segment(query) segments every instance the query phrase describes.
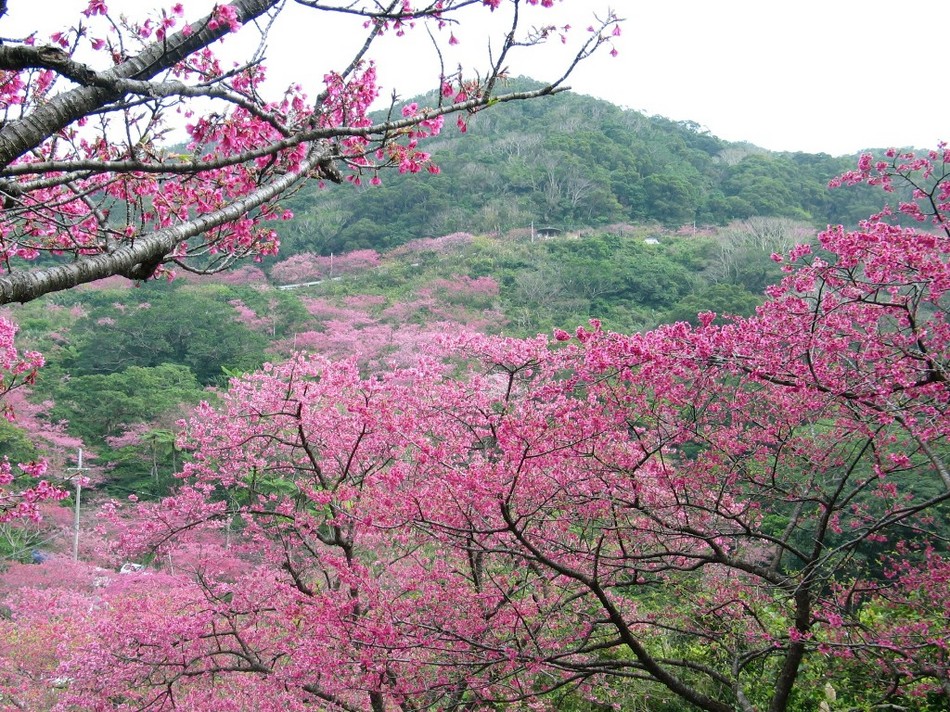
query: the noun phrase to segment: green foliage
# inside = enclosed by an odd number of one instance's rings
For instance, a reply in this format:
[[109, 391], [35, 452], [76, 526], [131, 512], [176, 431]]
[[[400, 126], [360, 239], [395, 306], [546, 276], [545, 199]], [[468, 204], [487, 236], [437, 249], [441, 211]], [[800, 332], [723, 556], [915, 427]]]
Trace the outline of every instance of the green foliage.
[[211, 397], [187, 366], [167, 363], [157, 366], [131, 366], [115, 373], [68, 376], [40, 382], [41, 391], [56, 401], [50, 412], [50, 419], [68, 421], [69, 433], [79, 437], [98, 454], [98, 462], [105, 466], [106, 480], [98, 486], [113, 495], [134, 493], [145, 498], [165, 494], [182, 459], [175, 446], [176, 420], [186, 414], [187, 408]]
[[[307, 188], [290, 201], [296, 219], [281, 226], [284, 257], [297, 252], [339, 253], [362, 248], [387, 249], [415, 238], [462, 231], [488, 233], [528, 227], [531, 223], [577, 229], [621, 222], [654, 222], [669, 226], [725, 223], [754, 216], [782, 216], [803, 220], [815, 226], [838, 222], [853, 223], [879, 209], [879, 197], [867, 186], [831, 191], [827, 181], [853, 167], [857, 158], [797, 153], [774, 153], [746, 144], [732, 144], [718, 139], [696, 123], [648, 116], [595, 99], [566, 93], [531, 102], [517, 102], [493, 107], [492, 111], [470, 117], [466, 134], [449, 125], [426, 145], [442, 173], [424, 177], [385, 173], [382, 186]], [[531, 80], [517, 79], [510, 89], [534, 88]], [[436, 97], [416, 97], [420, 105], [433, 104]]]
[[665, 173], [654, 173], [643, 180], [644, 213], [641, 217], [657, 219], [667, 225], [680, 225], [690, 222], [695, 218], [698, 200], [694, 183], [684, 176]]
[[592, 234], [573, 239], [566, 238], [552, 239], [530, 249], [529, 267], [502, 273], [502, 303], [514, 326], [523, 333], [535, 333], [539, 330], [548, 331], [555, 327], [572, 327], [594, 318], [600, 319], [609, 328], [628, 332], [655, 324], [663, 308], [690, 292], [696, 284], [696, 277], [689, 267], [690, 252], [679, 247], [682, 238], [667, 236], [658, 244], [646, 244], [640, 235]]
[[28, 462], [36, 458], [38, 454], [36, 448], [24, 431], [4, 418], [0, 416], [0, 458], [7, 457], [11, 463]]
[[674, 304], [665, 314], [663, 320], [667, 322], [685, 321], [695, 325], [699, 323], [697, 313], [711, 311], [719, 315], [734, 315], [749, 316], [761, 302], [761, 297], [751, 293], [741, 285], [719, 283], [710, 285], [687, 295]]
[[157, 427], [143, 433], [136, 444], [109, 450], [109, 455], [111, 464], [110, 479], [104, 488], [108, 491], [123, 494], [133, 493], [143, 500], [166, 495], [175, 483], [174, 475], [178, 472], [184, 456], [176, 447], [177, 427], [166, 428]]
[[132, 366], [112, 373], [74, 376], [58, 384], [53, 393], [56, 403], [51, 412], [52, 419], [68, 421], [72, 432], [90, 442], [101, 442], [106, 437], [119, 435], [127, 426], [137, 423], [147, 423], [182, 403], [198, 403], [206, 394], [188, 366], [166, 363], [155, 367]]
[[721, 186], [726, 197], [740, 202], [750, 212], [746, 215], [738, 215], [733, 217], [748, 217], [754, 215], [781, 216], [807, 220], [809, 214], [801, 203], [800, 191], [807, 188], [816, 188], [819, 186], [804, 185], [802, 180], [795, 176], [795, 165], [783, 156], [773, 156], [762, 153], [748, 155], [734, 166], [728, 168]]
[[9, 522], [0, 524], [0, 568], [8, 561], [16, 561], [20, 563], [30, 563], [32, 558], [32, 552], [41, 545], [48, 536], [48, 532], [31, 522]]
[[[794, 244], [801, 226], [786, 220], [763, 223], [742, 223], [708, 234], [675, 234], [654, 228], [628, 227], [584, 231], [546, 238], [513, 235], [497, 238], [485, 235], [438, 253], [434, 247], [384, 259], [381, 266], [297, 292], [341, 299], [365, 293], [385, 297], [387, 305], [408, 300], [435, 280], [453, 280], [458, 275], [493, 278], [501, 285], [497, 304], [477, 303], [465, 305], [474, 310], [500, 306], [506, 321], [497, 325], [510, 335], [530, 335], [585, 324], [592, 318], [600, 319], [606, 328], [626, 332], [650, 328], [665, 321], [694, 321], [698, 312], [709, 310], [722, 314], [750, 314], [760, 302], [763, 287], [781, 275], [779, 267], [770, 257], [772, 250], [780, 251]], [[436, 296], [443, 301], [446, 296], [436, 291]]]
[[73, 330], [74, 353], [61, 364], [75, 375], [111, 374], [132, 366], [153, 367], [168, 363], [187, 366], [201, 384], [222, 382], [222, 368], [250, 370], [263, 363], [267, 339], [239, 322], [234, 308], [227, 301], [236, 297], [230, 288], [214, 286], [199, 287], [183, 286], [174, 290], [104, 291], [88, 301], [89, 313]]

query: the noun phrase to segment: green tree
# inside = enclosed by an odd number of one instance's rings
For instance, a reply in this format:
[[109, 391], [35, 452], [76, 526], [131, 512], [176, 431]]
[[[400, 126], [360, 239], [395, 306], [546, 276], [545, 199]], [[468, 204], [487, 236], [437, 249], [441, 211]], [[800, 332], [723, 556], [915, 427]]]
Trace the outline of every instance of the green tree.
[[653, 174], [644, 179], [643, 184], [644, 196], [646, 203], [646, 217], [658, 220], [668, 225], [681, 225], [694, 221], [697, 205], [697, 191], [689, 179], [681, 175], [667, 174]]
[[746, 316], [751, 315], [761, 302], [761, 298], [750, 292], [740, 285], [721, 283], [710, 285], [684, 297], [674, 304], [665, 314], [663, 320], [667, 322], [685, 321], [695, 325], [699, 323], [696, 315], [701, 312], [712, 311], [719, 315], [723, 314]]
[[182, 404], [196, 404], [207, 395], [188, 366], [166, 363], [156, 366], [130, 366], [122, 371], [106, 374], [82, 375], [69, 378], [57, 386], [54, 391], [56, 402], [50, 413], [53, 420], [67, 420], [73, 433], [80, 436], [88, 443], [100, 443], [107, 437], [120, 435], [128, 426], [138, 423], [147, 423]]
[[253, 331], [239, 322], [235, 310], [226, 301], [234, 295], [228, 290], [186, 287], [148, 294], [149, 301], [127, 301], [93, 309], [76, 329], [77, 355], [63, 365], [75, 374], [110, 374], [132, 366], [153, 367], [168, 363], [188, 366], [200, 383], [207, 385], [224, 380], [224, 370], [251, 370], [263, 362], [267, 340], [264, 335]]

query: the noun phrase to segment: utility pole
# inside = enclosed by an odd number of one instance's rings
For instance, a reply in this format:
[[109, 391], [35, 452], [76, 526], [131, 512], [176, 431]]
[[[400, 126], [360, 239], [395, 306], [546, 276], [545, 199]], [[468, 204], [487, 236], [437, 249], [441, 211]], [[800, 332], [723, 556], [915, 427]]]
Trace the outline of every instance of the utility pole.
[[80, 530], [80, 519], [81, 493], [83, 476], [83, 472], [89, 469], [83, 466], [83, 451], [81, 447], [78, 451], [78, 457], [77, 466], [72, 468], [67, 468], [75, 473], [74, 478], [74, 482], [76, 490], [73, 531], [73, 540], [72, 557], [73, 561], [78, 561], [78, 549]]

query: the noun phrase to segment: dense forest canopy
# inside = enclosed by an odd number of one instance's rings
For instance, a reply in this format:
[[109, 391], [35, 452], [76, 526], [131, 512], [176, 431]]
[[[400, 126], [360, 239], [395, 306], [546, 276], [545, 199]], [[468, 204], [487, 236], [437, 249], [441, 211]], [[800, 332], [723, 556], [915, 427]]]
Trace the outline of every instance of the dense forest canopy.
[[[620, 108], [603, 101], [574, 94], [562, 94], [539, 101], [502, 106], [470, 118], [465, 134], [446, 132], [428, 146], [440, 173], [421, 181], [412, 175], [387, 175], [380, 186], [366, 186], [355, 195], [344, 186], [312, 187], [290, 200], [296, 219], [280, 231], [284, 253], [304, 251], [326, 254], [365, 248], [390, 248], [419, 236], [437, 236], [459, 231], [503, 233], [532, 225], [572, 229], [626, 222], [655, 222], [671, 228], [683, 225], [721, 225], [755, 216], [787, 217], [819, 227], [837, 223], [854, 224], [879, 208], [877, 196], [867, 189], [828, 191], [828, 181], [853, 167], [857, 157], [775, 153], [751, 145], [722, 142], [693, 122], [676, 122]], [[508, 88], [521, 92], [540, 87], [538, 83], [518, 78]], [[433, 97], [417, 97], [420, 104]]]

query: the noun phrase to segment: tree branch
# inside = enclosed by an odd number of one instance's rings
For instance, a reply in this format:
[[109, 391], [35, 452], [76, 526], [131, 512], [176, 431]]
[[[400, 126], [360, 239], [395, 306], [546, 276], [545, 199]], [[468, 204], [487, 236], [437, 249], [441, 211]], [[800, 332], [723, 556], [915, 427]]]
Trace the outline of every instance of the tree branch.
[[[18, 120], [9, 122], [0, 128], [0, 167], [5, 167], [75, 121], [118, 99], [122, 94], [113, 83], [124, 79], [145, 80], [173, 67], [188, 56], [227, 34], [229, 29], [222, 25], [210, 30], [210, 16], [190, 27], [191, 32], [179, 31], [159, 42], [154, 43], [137, 55], [109, 70], [96, 75], [103, 86], [82, 86], [55, 97]], [[230, 4], [236, 9], [240, 22], [247, 23], [279, 4], [280, 0], [233, 0]], [[73, 65], [84, 66], [71, 62], [67, 69]]]
[[214, 212], [199, 216], [187, 223], [159, 230], [106, 254], [83, 257], [69, 264], [15, 273], [0, 277], [0, 304], [14, 302], [26, 302], [50, 292], [66, 289], [117, 274], [133, 279], [144, 279], [152, 274], [145, 274], [150, 265], [152, 271], [173, 252], [178, 245], [190, 238], [234, 220], [280, 194], [305, 178], [308, 173], [330, 158], [326, 153], [316, 151], [302, 163], [298, 172], [285, 174], [238, 200]]

